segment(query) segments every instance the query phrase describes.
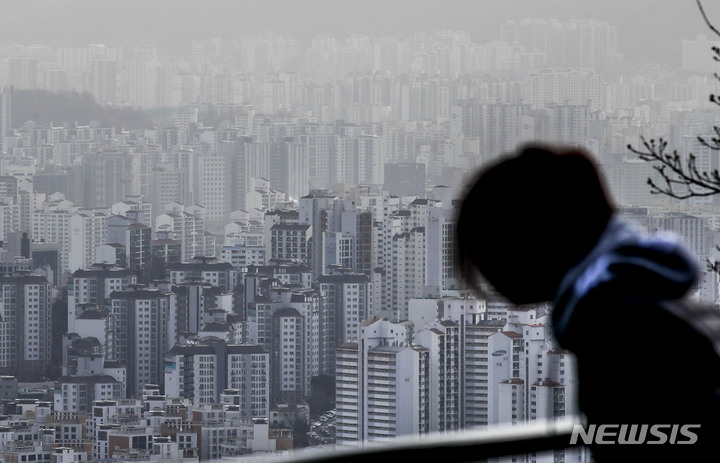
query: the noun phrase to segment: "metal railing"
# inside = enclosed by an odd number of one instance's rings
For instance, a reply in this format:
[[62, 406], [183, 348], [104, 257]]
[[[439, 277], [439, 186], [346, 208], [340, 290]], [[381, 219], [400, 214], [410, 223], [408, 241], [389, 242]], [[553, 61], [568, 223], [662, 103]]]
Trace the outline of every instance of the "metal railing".
[[382, 443], [366, 443], [357, 447], [344, 446], [309, 448], [285, 454], [269, 454], [243, 458], [240, 462], [335, 463], [362, 463], [385, 461], [439, 461], [446, 463], [474, 462], [493, 458], [566, 449], [577, 446], [570, 445], [573, 426], [581, 423], [577, 420], [568, 420], [541, 422], [536, 421], [514, 426], [497, 426], [489, 429], [471, 430], [464, 430], [448, 433], [436, 433], [397, 438], [391, 441]]

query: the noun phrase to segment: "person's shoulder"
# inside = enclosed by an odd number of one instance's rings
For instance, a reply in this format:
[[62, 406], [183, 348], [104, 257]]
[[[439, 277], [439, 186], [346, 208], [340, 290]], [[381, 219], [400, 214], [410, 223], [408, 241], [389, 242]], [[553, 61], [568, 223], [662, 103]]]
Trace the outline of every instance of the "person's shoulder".
[[664, 310], [685, 323], [695, 331], [710, 341], [713, 345], [714, 350], [720, 350], [720, 307], [716, 304], [714, 304], [689, 298], [682, 298], [682, 299], [663, 301], [662, 306]]

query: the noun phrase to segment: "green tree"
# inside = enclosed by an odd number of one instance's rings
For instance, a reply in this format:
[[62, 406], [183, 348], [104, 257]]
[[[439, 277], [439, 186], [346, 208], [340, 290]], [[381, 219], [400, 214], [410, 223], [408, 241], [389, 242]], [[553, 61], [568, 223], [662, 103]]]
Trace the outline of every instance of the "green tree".
[[312, 416], [317, 416], [334, 407], [335, 401], [335, 377], [324, 375], [313, 377], [311, 381], [311, 396], [308, 402]]
[[310, 444], [307, 434], [310, 431], [309, 424], [299, 418], [294, 419], [292, 424], [293, 438], [293, 448], [301, 448], [309, 446]]

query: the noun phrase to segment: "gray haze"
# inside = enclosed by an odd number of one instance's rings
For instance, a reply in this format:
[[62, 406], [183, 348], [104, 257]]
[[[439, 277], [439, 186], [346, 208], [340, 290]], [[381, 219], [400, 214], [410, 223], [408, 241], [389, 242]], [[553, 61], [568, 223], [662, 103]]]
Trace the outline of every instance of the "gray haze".
[[[71, 46], [92, 43], [125, 46], [141, 45], [183, 50], [190, 40], [215, 37], [232, 38], [245, 34], [267, 31], [304, 39], [319, 35], [345, 36], [354, 33], [376, 36], [406, 36], [418, 31], [429, 31], [445, 29], [464, 29], [476, 40], [492, 39], [498, 36], [500, 23], [509, 19], [520, 19], [529, 17], [595, 19], [607, 21], [620, 27], [621, 50], [628, 58], [656, 60], [679, 58], [680, 41], [707, 31], [693, 0], [686, 0], [608, 0], [602, 1], [580, 0], [512, 0], [508, 1], [466, 0], [367, 0], [357, 1], [335, 0], [246, 0], [234, 1], [212, 0], [203, 1], [183, 0], [161, 1], [128, 0], [116, 2], [99, 2], [95, 0], [73, 0], [61, 1], [31, 0], [22, 2], [2, 0], [0, 27], [0, 43], [39, 43], [55, 46]], [[720, 18], [720, 6], [706, 2], [709, 15]]]
[[[386, 442], [395, 437], [541, 421], [579, 416], [577, 367], [571, 353], [556, 342], [548, 304], [518, 307], [489, 290], [476, 297], [456, 264], [458, 207], [476, 170], [529, 142], [560, 144], [592, 152], [617, 206], [617, 215], [580, 268], [584, 279], [606, 257], [604, 246], [647, 241], [613, 231], [625, 219], [643, 232], [672, 231], [686, 244], [702, 271], [687, 296], [720, 310], [720, 191], [718, 151], [702, 142], [719, 134], [720, 112], [707, 95], [720, 93], [711, 48], [720, 41], [708, 31], [694, 0], [112, 0], [0, 0], [0, 407], [0, 453], [3, 461], [196, 463], [215, 462], [292, 447]], [[506, 248], [528, 278], [547, 263], [521, 252], [556, 215], [547, 200], [546, 217], [512, 209], [512, 225], [483, 213], [472, 219], [475, 242], [504, 229], [513, 233], [480, 245]], [[627, 318], [618, 308], [593, 315], [594, 335], [610, 353], [602, 376], [630, 370], [639, 357], [618, 344], [641, 323], [648, 339], [675, 339], [673, 330], [659, 331], [640, 318]], [[706, 191], [670, 178], [671, 196], [702, 194], [679, 202], [652, 190], [648, 177], [663, 185], [649, 160], [669, 163], [668, 150], [692, 154], [691, 181], [702, 171]], [[589, 463], [589, 448], [538, 453], [532, 461]], [[683, 375], [669, 362], [645, 383], [661, 388], [665, 377]], [[646, 388], [607, 388], [598, 389], [608, 403]], [[706, 0], [710, 17], [720, 26], [720, 1]], [[479, 201], [514, 204], [496, 191]], [[666, 152], [641, 140], [667, 140]], [[589, 278], [593, 289], [614, 284]], [[573, 268], [563, 280], [577, 287]]]

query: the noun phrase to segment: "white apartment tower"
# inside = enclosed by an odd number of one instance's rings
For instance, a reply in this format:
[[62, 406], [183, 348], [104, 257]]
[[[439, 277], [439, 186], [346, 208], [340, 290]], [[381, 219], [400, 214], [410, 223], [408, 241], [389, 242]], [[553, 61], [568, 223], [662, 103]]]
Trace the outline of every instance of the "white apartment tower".
[[78, 211], [70, 219], [70, 237], [68, 261], [68, 270], [73, 271], [81, 269], [90, 268], [96, 261], [96, 248], [107, 241], [107, 220], [109, 217], [109, 211], [105, 209], [91, 209]]
[[392, 323], [374, 316], [362, 324], [360, 336], [357, 343], [345, 343], [337, 349], [336, 398], [337, 417], [336, 438], [338, 444], [357, 445], [364, 441], [386, 441], [401, 435], [422, 434], [430, 431], [429, 392], [430, 371], [429, 351], [424, 347], [409, 345], [408, 340], [408, 329], [405, 325]]
[[416, 342], [429, 349], [431, 365], [430, 394], [431, 429], [435, 431], [450, 430], [460, 428], [488, 426], [488, 369], [492, 358], [488, 351], [488, 337], [503, 330], [506, 320], [488, 320], [486, 300], [467, 298], [446, 298], [439, 300], [441, 318], [421, 326], [415, 322]]
[[31, 236], [33, 241], [37, 243], [57, 243], [60, 247], [60, 272], [64, 273], [69, 267], [70, 239], [70, 221], [74, 214], [74, 211], [78, 209], [73, 203], [65, 199], [63, 195], [58, 193], [49, 196], [42, 204], [33, 211], [31, 227]]
[[457, 266], [455, 262], [455, 217], [457, 212], [448, 205], [443, 204], [443, 207], [434, 207], [429, 210], [426, 227], [425, 272], [425, 286], [433, 288], [438, 294], [443, 290], [454, 289], [464, 286], [460, 281], [460, 277], [457, 273]]
[[210, 222], [218, 223], [222, 221], [231, 210], [230, 198], [231, 194], [231, 161], [230, 157], [214, 154], [196, 154], [193, 159], [193, 198], [195, 203], [203, 205], [206, 209], [205, 219]]
[[418, 343], [428, 349], [430, 366], [429, 371], [430, 378], [428, 400], [429, 400], [430, 430], [441, 432], [460, 429], [462, 423], [461, 418], [461, 396], [462, 392], [461, 379], [460, 352], [461, 348], [459, 332], [460, 328], [458, 324], [448, 320], [444, 320], [433, 324], [430, 328], [420, 331], [415, 338]]
[[407, 232], [396, 234], [391, 239], [390, 259], [385, 270], [385, 280], [383, 286], [390, 306], [383, 306], [391, 310], [390, 319], [396, 321], [404, 321], [408, 319], [408, 306], [410, 299], [422, 297], [425, 278], [426, 229], [422, 227], [416, 227]]
[[320, 369], [321, 365], [327, 365], [327, 360], [320, 358], [327, 355], [326, 340], [321, 336], [320, 327], [324, 309], [324, 303], [317, 292], [310, 290], [292, 292], [284, 292], [281, 302], [273, 310], [270, 322], [272, 337], [271, 341], [272, 389], [273, 404], [282, 401], [294, 404], [310, 394], [312, 377], [328, 371]]
[[211, 339], [206, 338], [186, 344], [174, 346], [165, 357], [165, 368], [164, 375], [165, 393], [168, 397], [189, 399], [195, 405], [220, 403], [222, 393], [227, 390], [243, 391], [233, 402], [239, 409], [240, 415], [244, 417], [265, 417], [269, 416], [270, 394], [270, 375], [269, 354], [258, 345], [235, 345]]
[[205, 230], [204, 219], [196, 215], [188, 213], [183, 210], [178, 211], [166, 212], [157, 216], [155, 220], [155, 228], [156, 232], [168, 232], [172, 238], [181, 242], [181, 261], [186, 262], [197, 256], [206, 256]]
[[[569, 352], [555, 348], [550, 337], [546, 316], [538, 317], [539, 309], [509, 309], [506, 330], [489, 336], [490, 363], [488, 367], [489, 390], [488, 424], [515, 424], [535, 420], [557, 420], [578, 415], [576, 374], [574, 358]], [[538, 462], [556, 462], [579, 461], [583, 456], [582, 450], [572, 451], [538, 453], [533, 459]]]

